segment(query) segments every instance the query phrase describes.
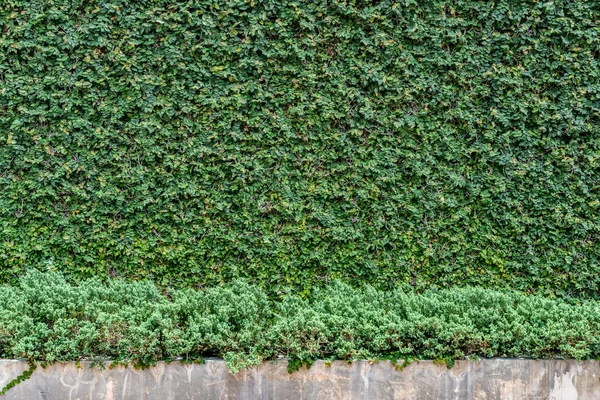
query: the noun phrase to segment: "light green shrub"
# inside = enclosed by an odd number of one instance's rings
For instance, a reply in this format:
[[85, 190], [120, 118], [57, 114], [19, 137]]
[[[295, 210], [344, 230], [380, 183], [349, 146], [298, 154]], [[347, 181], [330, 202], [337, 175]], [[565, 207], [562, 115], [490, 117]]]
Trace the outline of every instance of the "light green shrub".
[[347, 360], [373, 358], [404, 359], [425, 358], [451, 362], [455, 359], [473, 357], [594, 358], [600, 356], [600, 303], [595, 301], [576, 302], [545, 298], [506, 291], [502, 292], [479, 288], [463, 288], [417, 293], [402, 290], [380, 291], [367, 286], [357, 290], [337, 281], [317, 290], [308, 299], [289, 293], [281, 299], [269, 299], [261, 288], [238, 280], [226, 286], [199, 290], [173, 290], [166, 296], [150, 283], [115, 280], [106, 285], [97, 280], [87, 280], [76, 286], [67, 283], [59, 274], [32, 271], [21, 279], [17, 287], [0, 286], [0, 357], [11, 358], [15, 357], [44, 362], [90, 360], [107, 360], [144, 366], [179, 357], [192, 361], [208, 356], [222, 356], [232, 371], [284, 356], [292, 360], [292, 366], [319, 358]]

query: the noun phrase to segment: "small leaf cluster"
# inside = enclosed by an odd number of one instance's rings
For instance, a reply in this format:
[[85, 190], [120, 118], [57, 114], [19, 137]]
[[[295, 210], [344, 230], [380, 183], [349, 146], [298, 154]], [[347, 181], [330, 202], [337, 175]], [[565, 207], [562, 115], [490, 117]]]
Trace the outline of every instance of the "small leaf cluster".
[[58, 274], [32, 271], [20, 279], [19, 286], [0, 286], [0, 358], [22, 358], [41, 363], [88, 360], [147, 367], [161, 360], [199, 361], [208, 356], [222, 356], [233, 373], [268, 360], [288, 359], [291, 372], [318, 359], [387, 359], [398, 360], [431, 359], [450, 364], [456, 359], [487, 357], [579, 358], [600, 358], [600, 302], [592, 300], [577, 302], [482, 288], [458, 288], [418, 292], [402, 290], [381, 291], [369, 286], [357, 289], [340, 282], [334, 282], [317, 290], [307, 299], [290, 291], [280, 299], [271, 299], [260, 287], [238, 280], [227, 285], [200, 290], [178, 289], [164, 294], [153, 283], [115, 280], [108, 285], [91, 278], [75, 287]]
[[419, 288], [477, 285], [559, 296], [600, 297], [600, 3], [596, 1], [479, 0], [224, 0], [108, 0], [0, 0], [0, 282], [16, 282], [26, 268], [62, 270], [73, 282], [88, 277], [150, 278], [163, 287], [203, 287], [245, 277], [277, 293], [289, 286], [305, 292], [335, 279], [387, 289], [403, 283]]

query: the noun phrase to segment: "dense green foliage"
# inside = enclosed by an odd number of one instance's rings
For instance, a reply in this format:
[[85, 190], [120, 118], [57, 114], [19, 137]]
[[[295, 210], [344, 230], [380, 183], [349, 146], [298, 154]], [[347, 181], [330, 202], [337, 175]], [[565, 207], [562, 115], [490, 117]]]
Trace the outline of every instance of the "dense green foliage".
[[109, 287], [95, 280], [84, 281], [80, 286], [72, 286], [57, 274], [33, 272], [22, 278], [18, 286], [0, 286], [0, 358], [22, 357], [37, 362], [73, 361], [88, 359], [150, 365], [158, 360], [179, 357], [192, 361], [207, 355], [222, 356], [233, 371], [271, 359], [286, 357], [296, 361], [292, 366], [318, 358], [333, 359], [381, 358], [404, 359], [426, 358], [448, 361], [458, 358], [505, 356], [587, 358], [600, 358], [600, 303], [593, 301], [576, 303], [507, 291], [500, 292], [481, 288], [454, 288], [417, 294], [399, 290], [379, 291], [369, 287], [354, 289], [338, 281], [318, 290], [307, 300], [290, 293], [281, 300], [271, 300], [260, 287], [237, 281], [229, 285], [202, 290], [178, 289], [164, 296], [150, 283], [111, 281]]
[[600, 281], [600, 160], [599, 109], [600, 2], [579, 0], [413, 1], [174, 0], [170, 1], [0, 0], [0, 281], [13, 283], [28, 266], [62, 270], [70, 280], [94, 276], [150, 277], [165, 287], [205, 286], [245, 276], [275, 291], [287, 285], [307, 290], [333, 279], [369, 283], [382, 290], [404, 282], [421, 288], [468, 284], [560, 295], [598, 297]]

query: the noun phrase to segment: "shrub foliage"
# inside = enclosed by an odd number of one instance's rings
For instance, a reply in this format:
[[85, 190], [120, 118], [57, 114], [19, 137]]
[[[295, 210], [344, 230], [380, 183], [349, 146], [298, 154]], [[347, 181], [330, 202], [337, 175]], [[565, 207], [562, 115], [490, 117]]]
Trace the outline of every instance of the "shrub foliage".
[[380, 291], [368, 286], [358, 290], [337, 281], [317, 290], [308, 299], [289, 293], [280, 300], [270, 299], [262, 289], [239, 280], [227, 285], [202, 290], [178, 289], [164, 296], [153, 284], [114, 280], [107, 286], [96, 279], [83, 281], [78, 287], [67, 283], [59, 274], [33, 272], [22, 277], [18, 286], [0, 286], [0, 358], [22, 357], [37, 362], [76, 361], [85, 359], [98, 361], [131, 362], [139, 366], [151, 365], [158, 360], [182, 357], [189, 361], [199, 360], [204, 356], [222, 356], [232, 371], [258, 364], [262, 361], [285, 357], [294, 360], [292, 364], [309, 363], [314, 359], [407, 359], [424, 358], [450, 362], [456, 358], [477, 357], [533, 357], [598, 358], [600, 354], [600, 303], [592, 300], [577, 303], [508, 291], [497, 291], [481, 288], [456, 288], [420, 293], [398, 290]]
[[[598, 297], [600, 280], [600, 160], [599, 109], [600, 2], [580, 0], [537, 1], [411, 0], [255, 0], [108, 0], [0, 0], [0, 281], [13, 283], [27, 266], [62, 270], [70, 278], [119, 276], [152, 278], [161, 285], [181, 287], [213, 284], [244, 276], [274, 288], [292, 286], [305, 290], [333, 279], [368, 283], [382, 289], [404, 282], [419, 287], [473, 284], [558, 295]], [[66, 321], [51, 330], [74, 328]]]

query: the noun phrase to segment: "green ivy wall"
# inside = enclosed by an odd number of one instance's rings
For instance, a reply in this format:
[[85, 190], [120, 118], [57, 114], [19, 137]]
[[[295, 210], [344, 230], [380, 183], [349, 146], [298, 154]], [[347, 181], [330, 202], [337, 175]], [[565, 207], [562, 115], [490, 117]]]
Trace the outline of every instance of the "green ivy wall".
[[356, 283], [367, 282], [381, 289], [407, 284], [420, 288], [469, 284], [561, 296], [600, 297], [600, 2], [591, 1], [242, 1], [166, 1], [0, 0], [0, 281], [13, 282], [28, 268], [59, 270], [74, 280], [92, 276], [150, 277], [161, 285], [201, 287], [244, 276], [274, 290], [287, 285], [305, 291], [337, 278]]

